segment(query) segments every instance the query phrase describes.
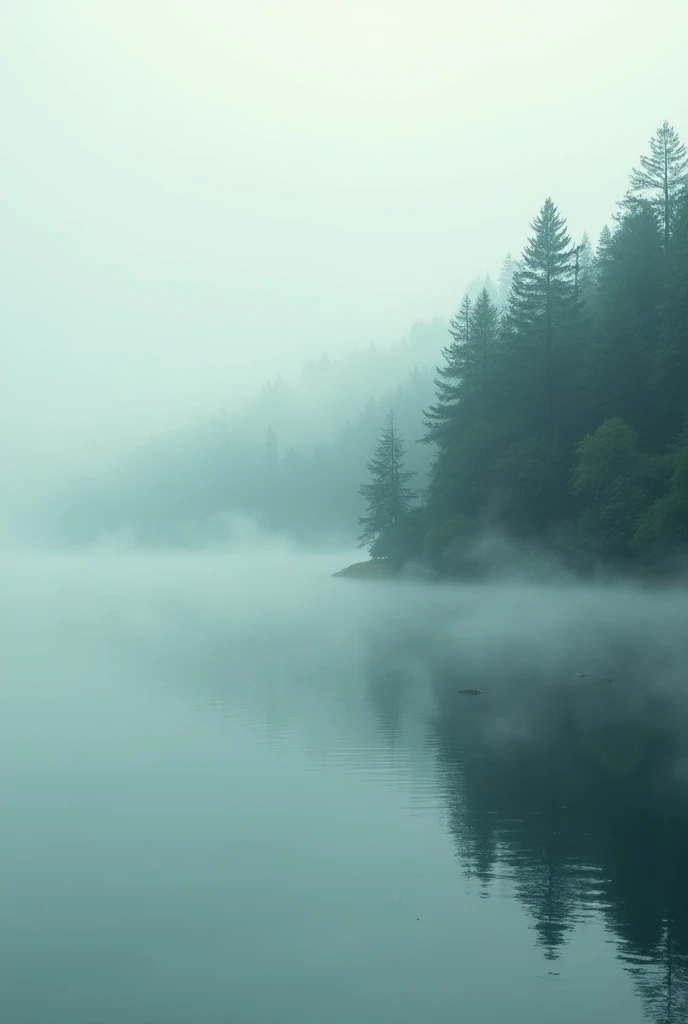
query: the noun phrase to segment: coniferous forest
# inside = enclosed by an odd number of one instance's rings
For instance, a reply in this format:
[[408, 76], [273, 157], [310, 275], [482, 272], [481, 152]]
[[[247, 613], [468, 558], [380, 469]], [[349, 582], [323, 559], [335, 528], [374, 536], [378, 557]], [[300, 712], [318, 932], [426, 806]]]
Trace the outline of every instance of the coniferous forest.
[[440, 576], [480, 574], [502, 557], [530, 560], [544, 555], [584, 573], [600, 567], [659, 576], [685, 571], [688, 557], [688, 152], [675, 130], [665, 121], [629, 175], [628, 186], [596, 242], [571, 237], [564, 212], [549, 197], [535, 214], [519, 258], [505, 257], [497, 280], [476, 276], [446, 330], [441, 321], [415, 325], [407, 339], [388, 349], [360, 346], [347, 357], [307, 365], [297, 383], [270, 385], [235, 416], [220, 416], [157, 439], [108, 468], [65, 485], [58, 495], [21, 516], [37, 534], [76, 544], [121, 534], [142, 545], [197, 544], [225, 536], [227, 512], [246, 515], [267, 531], [281, 533], [307, 545], [348, 545], [356, 534], [373, 556], [387, 558], [390, 569], [413, 564]]
[[398, 452], [403, 442], [431, 446], [433, 457], [428, 486], [405, 512], [385, 515], [394, 481], [405, 480], [403, 460], [383, 465], [379, 449], [370, 467], [373, 476], [363, 493], [380, 499], [369, 507], [362, 538], [374, 555], [397, 563], [418, 562], [447, 575], [471, 571], [470, 553], [479, 538], [494, 534], [525, 546], [535, 545], [583, 572], [599, 564], [664, 572], [676, 567], [688, 551], [688, 153], [674, 129], [665, 121], [631, 173], [627, 191], [595, 246], [586, 235], [576, 241], [569, 235], [565, 213], [548, 197], [534, 218], [520, 259], [503, 261], [499, 292], [485, 288], [473, 299], [465, 298], [450, 325], [450, 338], [437, 371], [435, 401], [424, 410], [425, 433], [419, 438], [391, 438], [389, 421], [381, 438], [382, 450]]

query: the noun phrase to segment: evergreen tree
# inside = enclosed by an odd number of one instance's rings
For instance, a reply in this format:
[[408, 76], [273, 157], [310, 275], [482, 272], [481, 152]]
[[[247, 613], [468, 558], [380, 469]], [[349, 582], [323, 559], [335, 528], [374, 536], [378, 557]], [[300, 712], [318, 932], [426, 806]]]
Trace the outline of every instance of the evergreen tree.
[[458, 311], [451, 320], [449, 331], [452, 337], [452, 342], [442, 350], [444, 365], [437, 367], [437, 376], [435, 382], [437, 400], [435, 404], [424, 411], [424, 421], [428, 432], [422, 439], [424, 443], [440, 443], [448, 436], [455, 421], [465, 367], [466, 346], [470, 337], [472, 304], [469, 298], [465, 296]]
[[[471, 543], [483, 529], [499, 529], [513, 537], [546, 541], [580, 565], [600, 556], [629, 564], [644, 561], [665, 565], [688, 546], [688, 200], [688, 160], [675, 132], [665, 123], [631, 181], [631, 187], [612, 231], [604, 227], [595, 253], [587, 235], [573, 246], [564, 219], [548, 198], [531, 225], [532, 232], [518, 265], [507, 255], [500, 274], [499, 306], [486, 288], [465, 299], [451, 323], [452, 342], [443, 350], [444, 363], [437, 369], [435, 403], [425, 410], [426, 440], [437, 445], [424, 504], [404, 515], [390, 513], [393, 472], [389, 469], [395, 426], [388, 426], [369, 465], [375, 481], [361, 489], [370, 504], [361, 541], [390, 559], [420, 558], [441, 572], [466, 571]], [[396, 502], [397, 510], [408, 508], [408, 497]], [[410, 475], [401, 470], [402, 491]]]
[[370, 550], [383, 532], [397, 525], [410, 508], [414, 493], [409, 486], [409, 481], [415, 474], [404, 469], [405, 447], [396, 427], [394, 409], [388, 415], [386, 423], [367, 468], [372, 477], [372, 482], [361, 485], [360, 494], [367, 500], [367, 513], [358, 520], [362, 530], [359, 540], [359, 546], [367, 546]]
[[491, 371], [497, 350], [500, 321], [499, 310], [489, 295], [487, 289], [483, 289], [470, 312], [468, 337], [462, 351], [463, 359], [463, 374], [459, 394], [462, 401], [466, 402], [470, 396], [475, 396], [483, 407], [488, 399], [488, 394], [491, 381]]
[[688, 426], [688, 202], [686, 202], [679, 222], [676, 227], [667, 265], [665, 299], [661, 308], [659, 334], [652, 376], [652, 383], [668, 440], [672, 440], [684, 425]]
[[613, 237], [609, 228], [606, 224], [602, 229], [599, 238], [595, 258], [596, 269], [599, 275], [603, 270], [610, 258], [610, 254]]
[[507, 321], [513, 380], [520, 383], [518, 398], [525, 410], [530, 409], [534, 428], [553, 441], [560, 416], [557, 403], [560, 398], [564, 381], [571, 383], [570, 373], [573, 361], [569, 358], [574, 323], [578, 307], [575, 295], [575, 254], [565, 221], [549, 197], [532, 223], [533, 234], [526, 245], [519, 268], [514, 276]]
[[579, 533], [584, 541], [609, 557], [626, 558], [631, 554], [636, 531], [648, 506], [645, 482], [647, 457], [638, 450], [638, 434], [621, 419], [615, 417], [604, 422], [594, 433], [583, 438], [576, 448], [577, 459], [571, 474], [571, 492], [581, 499], [583, 506], [579, 521]]
[[450, 321], [450, 333], [456, 345], [462, 345], [468, 340], [470, 325], [470, 316], [472, 307], [472, 303], [468, 296], [465, 296], [457, 313]]
[[436, 387], [437, 403], [424, 413], [428, 432], [423, 440], [435, 442], [441, 451], [452, 445], [463, 425], [486, 412], [488, 397], [493, 380], [493, 371], [500, 327], [500, 313], [485, 287], [473, 304], [464, 299], [459, 314], [452, 321], [453, 343], [444, 351], [446, 363], [437, 370]]
[[608, 243], [600, 270], [598, 302], [588, 341], [586, 359], [587, 383], [586, 391], [593, 413], [593, 428], [603, 420], [618, 416], [638, 431], [645, 430], [651, 441], [656, 423], [650, 386], [650, 377], [657, 341], [665, 262], [660, 229], [651, 211], [646, 207], [625, 215]]
[[622, 205], [631, 210], [637, 210], [639, 205], [647, 204], [655, 214], [662, 229], [665, 250], [667, 248], [676, 222], [679, 206], [688, 193], [688, 152], [672, 125], [665, 121], [650, 141], [650, 153], [640, 157], [640, 168], [634, 168], [631, 173], [629, 189]]
[[[495, 455], [516, 435], [517, 429], [507, 408], [502, 408], [504, 391], [499, 365], [501, 350], [501, 314], [484, 288], [469, 313], [467, 337], [460, 349], [460, 379], [455, 387], [453, 404], [444, 410], [448, 428], [434, 436], [438, 451], [431, 471], [428, 506], [433, 517], [456, 517], [456, 527], [465, 533], [466, 519], [478, 517], [493, 481], [492, 466]], [[447, 533], [443, 529], [438, 535], [446, 541]]]
[[585, 231], [576, 250], [575, 281], [574, 291], [576, 299], [580, 299], [585, 305], [590, 305], [594, 293], [595, 277], [595, 254], [588, 234]]

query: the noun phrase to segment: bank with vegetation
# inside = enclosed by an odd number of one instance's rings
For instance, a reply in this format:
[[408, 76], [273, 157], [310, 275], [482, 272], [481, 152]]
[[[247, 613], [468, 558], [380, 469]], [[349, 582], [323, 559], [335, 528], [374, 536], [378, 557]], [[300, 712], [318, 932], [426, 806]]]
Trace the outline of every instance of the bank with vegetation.
[[498, 536], [517, 549], [545, 552], [582, 571], [601, 563], [618, 568], [666, 573], [688, 565], [688, 153], [674, 129], [665, 121], [630, 176], [628, 190], [594, 248], [587, 236], [573, 242], [563, 215], [548, 197], [531, 225], [531, 233], [519, 260], [505, 259], [500, 283], [508, 298], [500, 305], [486, 288], [472, 301], [467, 297], [451, 322], [451, 337], [437, 371], [435, 403], [425, 410], [425, 435], [411, 442], [434, 447], [429, 486], [418, 495], [404, 463], [407, 452], [391, 412], [369, 463], [369, 480], [360, 488], [368, 508], [361, 520], [361, 543], [391, 567], [416, 562], [445, 575], [467, 572], [481, 538]]

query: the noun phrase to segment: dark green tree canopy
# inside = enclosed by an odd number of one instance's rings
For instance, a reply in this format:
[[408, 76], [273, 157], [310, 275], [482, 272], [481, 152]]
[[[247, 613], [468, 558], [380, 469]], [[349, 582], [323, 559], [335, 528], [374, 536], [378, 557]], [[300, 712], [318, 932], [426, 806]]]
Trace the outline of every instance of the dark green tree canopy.
[[577, 566], [592, 568], [600, 558], [617, 565], [671, 563], [671, 553], [684, 558], [688, 541], [686, 473], [688, 437], [688, 157], [673, 128], [665, 122], [631, 177], [631, 186], [611, 229], [604, 227], [595, 251], [586, 234], [574, 245], [563, 216], [549, 197], [531, 224], [531, 233], [518, 264], [509, 256], [503, 263], [497, 305], [486, 288], [465, 299], [451, 324], [452, 341], [443, 351], [444, 363], [437, 369], [435, 402], [425, 410], [426, 441], [436, 446], [426, 499], [393, 534], [395, 556], [424, 560], [435, 570], [461, 573], [470, 562], [478, 535], [497, 532], [521, 543], [550, 547]]
[[424, 420], [427, 431], [422, 440], [426, 443], [434, 442], [442, 443], [443, 439], [451, 434], [454, 425], [461, 393], [461, 383], [465, 374], [466, 347], [470, 339], [472, 304], [469, 298], [465, 296], [458, 311], [451, 320], [449, 331], [453, 341], [441, 351], [444, 362], [436, 371], [435, 385], [437, 400], [435, 404], [424, 411]]
[[367, 467], [372, 479], [361, 486], [360, 493], [367, 501], [367, 512], [359, 520], [362, 530], [358, 545], [371, 548], [383, 531], [395, 526], [410, 509], [414, 494], [408, 483], [415, 474], [404, 469], [404, 458], [406, 451], [396, 426], [393, 408], [389, 413], [383, 430]]
[[565, 382], [572, 386], [579, 362], [572, 350], [576, 322], [581, 305], [576, 296], [576, 255], [565, 220], [549, 197], [531, 225], [532, 231], [513, 281], [508, 313], [505, 321], [506, 335], [505, 369], [518, 411], [530, 420], [534, 431], [552, 440], [570, 418], [570, 411], [562, 397]]
[[573, 305], [574, 291], [574, 251], [565, 220], [561, 215], [552, 200], [548, 197], [531, 226], [533, 232], [526, 245], [517, 271], [514, 276], [509, 311], [510, 320], [516, 328], [525, 331], [536, 331], [545, 336], [550, 325], [563, 318]]

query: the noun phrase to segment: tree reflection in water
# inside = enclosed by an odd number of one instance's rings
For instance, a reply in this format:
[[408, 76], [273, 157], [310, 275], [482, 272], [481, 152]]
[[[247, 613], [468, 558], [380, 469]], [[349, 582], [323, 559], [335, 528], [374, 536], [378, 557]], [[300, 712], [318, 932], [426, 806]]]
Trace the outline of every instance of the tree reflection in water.
[[[650, 1018], [665, 1024], [688, 1021], [688, 783], [681, 773], [688, 743], [686, 704], [677, 694], [662, 690], [627, 663], [623, 674], [611, 681], [562, 673], [556, 680], [528, 668], [493, 677], [489, 673], [464, 675], [455, 666], [436, 666], [431, 677], [435, 706], [431, 729], [451, 829], [462, 870], [481, 881], [486, 896], [497, 879], [509, 879], [515, 894], [533, 920], [535, 940], [548, 960], [556, 961], [578, 921], [599, 914], [615, 938], [619, 957], [632, 975]], [[389, 739], [397, 737], [401, 704], [410, 679], [397, 662], [396, 674], [390, 669], [370, 683], [370, 698]], [[464, 697], [457, 690], [471, 685], [484, 690], [480, 697]]]

